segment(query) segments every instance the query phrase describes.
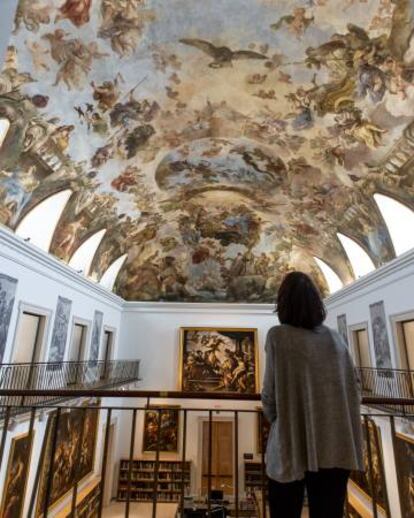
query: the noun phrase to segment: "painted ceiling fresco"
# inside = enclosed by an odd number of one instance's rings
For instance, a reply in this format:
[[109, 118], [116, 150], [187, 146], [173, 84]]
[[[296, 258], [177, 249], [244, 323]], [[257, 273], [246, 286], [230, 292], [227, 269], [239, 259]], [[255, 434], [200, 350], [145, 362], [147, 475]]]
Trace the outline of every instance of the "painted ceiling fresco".
[[112, 262], [123, 254], [129, 254], [116, 282], [116, 292], [129, 300], [227, 301], [272, 302], [281, 276], [295, 268], [311, 273], [325, 294], [328, 287], [313, 258], [318, 257], [330, 265], [345, 284], [353, 279], [352, 269], [336, 234], [340, 232], [360, 243], [377, 266], [395, 257], [392, 242], [372, 195], [383, 192], [413, 208], [414, 86], [414, 1], [406, 0], [21, 0], [0, 84], [0, 116], [10, 120], [11, 126], [0, 152], [0, 221], [13, 229], [36, 204], [65, 188], [74, 191], [55, 230], [50, 252], [67, 261], [83, 241], [103, 228], [108, 229], [93, 261], [91, 275], [98, 280]]

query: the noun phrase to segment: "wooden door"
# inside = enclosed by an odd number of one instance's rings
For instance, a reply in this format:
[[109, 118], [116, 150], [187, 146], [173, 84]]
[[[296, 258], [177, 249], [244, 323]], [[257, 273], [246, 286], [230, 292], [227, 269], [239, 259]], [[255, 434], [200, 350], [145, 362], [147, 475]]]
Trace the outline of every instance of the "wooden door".
[[[211, 463], [211, 490], [222, 490], [224, 495], [229, 495], [233, 494], [233, 425], [232, 421], [213, 421], [212, 426], [212, 446], [211, 450], [212, 454]], [[202, 444], [203, 448], [202, 455], [202, 493], [207, 495], [208, 489], [208, 469], [209, 465], [208, 461], [209, 443], [209, 422], [203, 422], [203, 431]]]

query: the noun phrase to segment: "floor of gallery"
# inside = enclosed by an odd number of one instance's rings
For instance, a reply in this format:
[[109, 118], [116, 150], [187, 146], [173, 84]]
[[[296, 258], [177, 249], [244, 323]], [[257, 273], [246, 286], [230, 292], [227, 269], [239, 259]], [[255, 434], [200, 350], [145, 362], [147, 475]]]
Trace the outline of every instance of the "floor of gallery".
[[[132, 503], [130, 507], [130, 518], [147, 518], [151, 517], [152, 511], [152, 505], [149, 503]], [[114, 503], [104, 509], [103, 518], [123, 518], [124, 516], [125, 503]], [[177, 510], [177, 504], [164, 503], [157, 505], [157, 518], [175, 518], [176, 508]], [[308, 511], [306, 508], [302, 514], [302, 518], [308, 518]]]

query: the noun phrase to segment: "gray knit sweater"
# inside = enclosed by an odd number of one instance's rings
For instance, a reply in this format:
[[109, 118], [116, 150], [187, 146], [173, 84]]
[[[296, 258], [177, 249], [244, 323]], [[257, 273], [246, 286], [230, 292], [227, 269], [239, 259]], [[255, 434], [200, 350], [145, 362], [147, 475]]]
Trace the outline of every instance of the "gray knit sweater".
[[338, 468], [362, 470], [362, 435], [360, 415], [360, 397], [359, 388], [352, 359], [344, 342], [337, 332], [322, 325], [312, 330], [283, 325], [272, 327], [268, 333], [265, 347], [266, 355], [266, 363], [262, 396], [263, 409], [266, 417], [272, 423], [266, 453], [266, 469], [269, 477], [280, 482], [287, 482], [303, 479], [305, 471], [316, 471], [320, 468]]

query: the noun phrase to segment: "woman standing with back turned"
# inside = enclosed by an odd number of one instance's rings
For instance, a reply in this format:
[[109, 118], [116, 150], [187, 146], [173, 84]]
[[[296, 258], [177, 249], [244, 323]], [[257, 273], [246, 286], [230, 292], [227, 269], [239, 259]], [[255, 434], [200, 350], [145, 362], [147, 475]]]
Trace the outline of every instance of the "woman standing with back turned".
[[266, 342], [266, 364], [262, 397], [264, 414], [271, 424], [266, 454], [266, 469], [269, 480], [269, 501], [271, 518], [300, 518], [303, 506], [305, 486], [308, 494], [310, 518], [342, 518], [348, 480], [351, 470], [363, 470], [362, 451], [362, 433], [360, 421], [360, 394], [353, 363], [345, 343], [338, 333], [322, 324], [326, 317], [326, 311], [319, 292], [309, 277], [301, 272], [292, 272], [285, 277], [278, 292], [277, 309], [280, 325], [269, 329]]

